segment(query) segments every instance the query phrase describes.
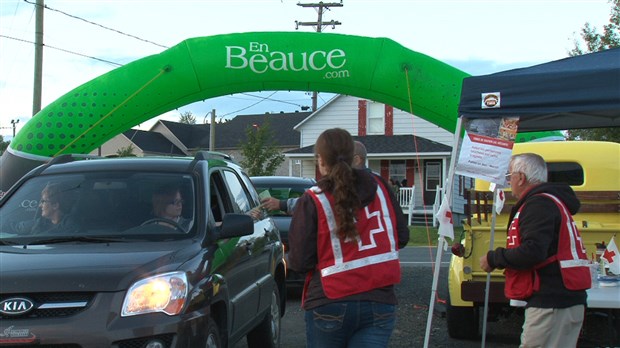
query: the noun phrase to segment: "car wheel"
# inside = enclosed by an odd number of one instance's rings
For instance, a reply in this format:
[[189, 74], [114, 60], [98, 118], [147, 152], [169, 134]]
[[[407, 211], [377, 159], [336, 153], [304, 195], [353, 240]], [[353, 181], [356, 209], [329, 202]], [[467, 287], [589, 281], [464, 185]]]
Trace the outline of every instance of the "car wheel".
[[475, 306], [469, 307], [457, 307], [451, 306], [450, 298], [448, 295], [446, 310], [446, 318], [448, 329], [448, 333], [451, 338], [462, 339], [477, 339], [479, 336], [479, 311]]
[[219, 330], [219, 329], [217, 325], [213, 319], [209, 317], [208, 320], [207, 329], [207, 333], [205, 345], [206, 348], [221, 348], [222, 346]]
[[280, 295], [277, 286], [274, 284], [271, 297], [271, 303], [269, 311], [261, 323], [247, 335], [248, 348], [274, 348], [279, 347], [280, 343], [281, 315], [280, 317]]

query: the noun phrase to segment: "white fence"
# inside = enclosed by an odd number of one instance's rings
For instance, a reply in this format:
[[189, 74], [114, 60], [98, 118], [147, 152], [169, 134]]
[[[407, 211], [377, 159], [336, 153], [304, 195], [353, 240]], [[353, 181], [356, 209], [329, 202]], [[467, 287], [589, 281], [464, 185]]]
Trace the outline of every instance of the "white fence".
[[400, 205], [404, 212], [408, 217], [408, 226], [412, 223], [413, 210], [415, 206], [415, 197], [414, 199], [415, 186], [411, 187], [401, 187], [399, 190], [398, 197]]

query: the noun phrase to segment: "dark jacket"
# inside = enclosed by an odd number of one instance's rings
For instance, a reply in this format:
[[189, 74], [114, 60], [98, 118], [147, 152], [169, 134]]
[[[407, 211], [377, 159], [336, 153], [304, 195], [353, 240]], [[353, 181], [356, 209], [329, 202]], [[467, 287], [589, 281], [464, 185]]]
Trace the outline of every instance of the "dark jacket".
[[[560, 199], [565, 205], [571, 214], [576, 214], [580, 206], [580, 202], [570, 186], [562, 184], [543, 183], [534, 187], [524, 194], [511, 210], [509, 221], [513, 219], [517, 211], [524, 205], [519, 217], [519, 230], [521, 238], [521, 246], [512, 249], [500, 248], [488, 252], [487, 259], [491, 267], [502, 269], [507, 268], [523, 270], [531, 268], [557, 253], [560, 227], [562, 216], [557, 206], [550, 198], [536, 195], [540, 193], [549, 193]], [[540, 278], [540, 291], [534, 293], [527, 301], [527, 307], [550, 308], [565, 308], [580, 304], [586, 304], [587, 300], [586, 290], [578, 291], [567, 290], [563, 283], [559, 264], [555, 262], [537, 270]]]
[[[293, 270], [301, 273], [314, 272], [307, 290], [304, 305], [304, 309], [308, 310], [332, 302], [357, 300], [364, 301], [371, 301], [392, 304], [397, 304], [393, 286], [381, 288], [335, 300], [330, 300], [325, 296], [320, 279], [320, 272], [316, 271], [318, 261], [317, 250], [317, 231], [318, 227], [316, 206], [310, 195], [306, 193], [298, 199], [288, 234], [290, 250], [288, 254], [289, 267]], [[391, 202], [396, 215], [396, 224], [399, 248], [403, 248], [409, 242], [409, 231], [406, 218], [388, 183], [382, 178], [365, 170], [355, 170], [356, 180], [355, 184], [357, 192], [363, 206], [366, 206], [372, 202], [376, 194], [377, 184], [373, 177], [374, 176], [380, 179], [389, 193]]]
[[78, 231], [79, 229], [77, 224], [71, 216], [66, 215], [61, 218], [58, 224], [53, 224], [48, 218], [39, 217], [32, 228], [32, 234], [72, 234]]

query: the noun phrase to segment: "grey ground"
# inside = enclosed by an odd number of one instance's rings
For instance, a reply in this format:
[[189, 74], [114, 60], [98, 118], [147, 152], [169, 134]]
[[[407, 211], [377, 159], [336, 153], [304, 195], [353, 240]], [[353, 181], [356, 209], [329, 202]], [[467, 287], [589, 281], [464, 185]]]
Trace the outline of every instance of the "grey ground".
[[[402, 281], [397, 288], [399, 303], [397, 315], [397, 323], [390, 342], [389, 348], [400, 348], [423, 347], [426, 329], [432, 281], [432, 274], [431, 267], [427, 265], [403, 265]], [[435, 307], [429, 343], [429, 347], [448, 347], [471, 348], [483, 346], [481, 340], [460, 340], [452, 339], [448, 336], [445, 315], [445, 305], [441, 303], [446, 297], [447, 288], [445, 282], [440, 280], [445, 277], [448, 268], [443, 264], [438, 289], [439, 302], [435, 302]], [[282, 320], [282, 333], [281, 346], [287, 348], [303, 348], [305, 344], [305, 336], [303, 316], [303, 311], [300, 307], [300, 296], [292, 290], [287, 298], [287, 311]], [[487, 335], [484, 347], [499, 348], [518, 347], [522, 321], [522, 317], [514, 315], [508, 318], [500, 318], [494, 322], [490, 322], [487, 327]], [[611, 347], [606, 338], [606, 318], [600, 315], [588, 314], [583, 332], [584, 337], [580, 341], [578, 347], [582, 348], [595, 347]], [[248, 346], [242, 341], [233, 348], [243, 348]]]

